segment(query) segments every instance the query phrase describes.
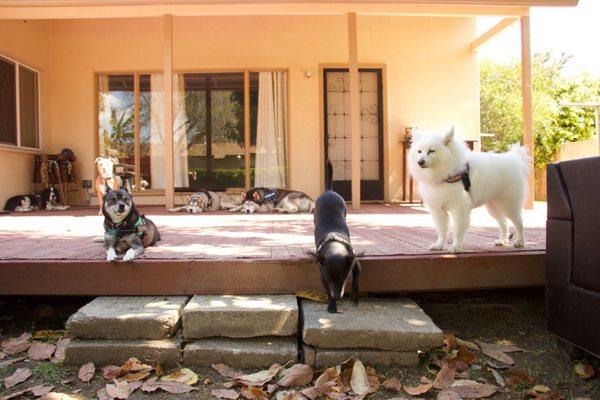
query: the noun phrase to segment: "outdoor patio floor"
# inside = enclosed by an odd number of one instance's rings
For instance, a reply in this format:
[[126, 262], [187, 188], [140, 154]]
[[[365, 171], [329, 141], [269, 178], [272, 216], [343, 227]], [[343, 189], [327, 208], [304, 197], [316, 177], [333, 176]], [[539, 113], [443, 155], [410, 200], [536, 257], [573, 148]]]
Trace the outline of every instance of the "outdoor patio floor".
[[[314, 249], [312, 214], [258, 214], [246, 215], [223, 212], [194, 215], [167, 213], [163, 207], [140, 207], [157, 224], [162, 236], [161, 241], [132, 263], [106, 263], [103, 245], [92, 240], [103, 235], [102, 218], [93, 208], [77, 209], [61, 212], [41, 212], [0, 216], [0, 295], [177, 295], [210, 294], [293, 294], [300, 290], [322, 290], [319, 269], [306, 252]], [[430, 216], [422, 206], [366, 204], [358, 211], [349, 210], [348, 220], [355, 249], [361, 256], [362, 273], [360, 279], [361, 291], [375, 293], [537, 286], [545, 283], [545, 207], [541, 205], [525, 212], [526, 244], [524, 248], [496, 247], [493, 243], [497, 236], [495, 221], [483, 210], [475, 210], [472, 217], [472, 226], [467, 234], [463, 253], [433, 252], [427, 249], [436, 236]]]
[[[284, 259], [307, 257], [306, 252], [315, 248], [313, 234], [313, 216], [309, 214], [255, 214], [247, 215], [216, 212], [192, 215], [184, 213], [168, 214], [163, 207], [140, 207], [141, 211], [155, 222], [161, 233], [161, 240], [157, 246], [148, 248], [142, 259], [173, 260]], [[0, 216], [0, 260], [104, 260], [105, 252], [101, 244], [93, 242], [93, 238], [103, 235], [102, 217], [97, 215], [96, 209], [81, 208], [62, 212], [51, 211]], [[422, 206], [366, 204], [358, 211], [350, 210], [347, 218], [351, 231], [352, 241], [356, 251], [370, 257], [428, 255], [444, 253], [429, 251], [428, 246], [434, 241], [436, 236], [431, 217]], [[467, 234], [464, 246], [464, 253], [494, 253], [540, 251], [545, 250], [545, 207], [539, 203], [535, 209], [525, 211], [526, 246], [521, 249], [494, 246], [493, 242], [497, 237], [497, 228], [494, 220], [482, 209], [474, 210], [472, 217], [472, 225]]]

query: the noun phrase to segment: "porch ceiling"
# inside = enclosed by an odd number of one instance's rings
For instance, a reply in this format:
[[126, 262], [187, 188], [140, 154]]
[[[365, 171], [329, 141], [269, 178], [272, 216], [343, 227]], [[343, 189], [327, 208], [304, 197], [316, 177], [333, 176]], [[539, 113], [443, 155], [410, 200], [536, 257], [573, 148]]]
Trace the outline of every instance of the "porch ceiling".
[[341, 15], [354, 12], [360, 15], [468, 16], [484, 15], [507, 16], [518, 16], [527, 15], [530, 6], [575, 6], [579, 0], [0, 0], [0, 19], [65, 19], [155, 17], [170, 14], [178, 16], [253, 15]]

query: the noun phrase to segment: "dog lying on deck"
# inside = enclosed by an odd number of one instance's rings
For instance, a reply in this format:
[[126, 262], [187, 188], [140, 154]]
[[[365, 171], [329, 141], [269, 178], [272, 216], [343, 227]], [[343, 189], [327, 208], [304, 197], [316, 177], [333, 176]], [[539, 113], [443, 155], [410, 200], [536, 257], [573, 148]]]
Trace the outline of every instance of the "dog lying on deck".
[[62, 211], [67, 210], [71, 207], [59, 204], [60, 200], [59, 192], [52, 186], [41, 191], [25, 195], [13, 196], [6, 201], [4, 208], [5, 211], [28, 212], [42, 210], [57, 210]]
[[126, 189], [114, 190], [107, 186], [105, 190], [104, 200], [102, 204], [102, 212], [105, 218], [104, 223], [105, 234], [104, 237], [104, 242], [107, 253], [106, 261], [113, 262], [117, 259], [117, 253], [125, 253], [123, 257], [123, 261], [130, 262], [135, 258], [143, 254], [145, 248], [156, 244], [160, 237], [158, 230], [154, 223], [143, 215], [139, 213], [135, 206], [131, 195]]
[[209, 211], [228, 210], [237, 206], [241, 205], [241, 200], [239, 196], [234, 196], [221, 192], [209, 191], [205, 189], [200, 189], [198, 192], [186, 197], [186, 204], [182, 206], [169, 209], [170, 212], [175, 212], [186, 211], [190, 213], [199, 213]]
[[355, 255], [350, 239], [349, 229], [346, 220], [346, 203], [340, 195], [332, 190], [333, 171], [331, 163], [327, 161], [327, 182], [326, 191], [317, 198], [314, 216], [314, 232], [316, 248], [315, 257], [320, 269], [322, 283], [327, 293], [329, 303], [327, 309], [329, 313], [337, 313], [337, 301], [342, 299], [348, 281], [352, 276], [352, 283], [351, 294], [353, 302], [357, 305], [359, 300], [359, 279], [361, 266]]
[[239, 212], [248, 214], [258, 212], [258, 213], [277, 212], [285, 213], [308, 212], [313, 212], [315, 207], [315, 203], [307, 194], [297, 191], [281, 189], [275, 189], [260, 187], [256, 187], [242, 193], [241, 198], [242, 202], [239, 206], [231, 208], [229, 212]]

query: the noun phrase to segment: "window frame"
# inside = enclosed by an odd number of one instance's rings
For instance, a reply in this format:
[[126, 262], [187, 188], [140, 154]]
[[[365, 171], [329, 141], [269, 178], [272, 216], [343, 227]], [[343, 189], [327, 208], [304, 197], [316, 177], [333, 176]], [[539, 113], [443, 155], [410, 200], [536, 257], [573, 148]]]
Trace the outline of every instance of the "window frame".
[[[255, 67], [251, 68], [177, 68], [172, 70], [172, 74], [205, 73], [242, 73], [244, 77], [244, 99], [245, 161], [245, 183], [243, 188], [227, 188], [232, 191], [247, 190], [251, 187], [250, 176], [250, 122], [250, 73], [267, 72], [286, 72], [286, 110], [287, 114], [286, 133], [286, 187], [291, 188], [291, 175], [290, 171], [291, 161], [290, 141], [291, 137], [291, 86], [290, 67]], [[134, 113], [139, 113], [139, 76], [146, 74], [165, 74], [162, 69], [137, 69], [133, 70], [93, 71], [94, 87], [94, 151], [95, 157], [99, 157], [99, 128], [98, 111], [99, 75], [134, 75], [135, 84], [134, 101]], [[150, 196], [165, 195], [170, 190], [174, 190], [174, 188], [142, 190], [134, 191], [135, 195], [146, 195]], [[134, 121], [134, 138], [136, 142], [135, 152], [139, 158], [139, 115], [135, 114]], [[135, 181], [137, 189], [139, 186], [139, 163], [136, 157], [136, 176]], [[192, 192], [175, 192], [180, 195]], [[170, 159], [165, 153], [165, 161]]]
[[[15, 111], [16, 140], [16, 144], [0, 142], [0, 149], [9, 150], [15, 150], [29, 152], [40, 153], [44, 150], [43, 135], [42, 112], [41, 74], [40, 70], [22, 62], [3, 53], [0, 53], [0, 58], [14, 64], [15, 72]], [[21, 145], [21, 134], [20, 89], [20, 67], [23, 67], [31, 71], [35, 74], [37, 81], [37, 109], [38, 113], [37, 130], [37, 135], [38, 147], [32, 147]]]

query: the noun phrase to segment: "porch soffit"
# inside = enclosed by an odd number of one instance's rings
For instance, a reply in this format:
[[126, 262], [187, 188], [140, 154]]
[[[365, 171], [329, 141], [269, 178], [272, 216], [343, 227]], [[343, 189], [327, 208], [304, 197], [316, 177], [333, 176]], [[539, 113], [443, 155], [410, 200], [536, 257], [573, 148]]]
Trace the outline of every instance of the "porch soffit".
[[529, 14], [529, 6], [575, 6], [579, 0], [0, 0], [0, 19], [67, 19], [155, 17], [170, 14], [177, 16], [260, 15], [342, 15], [352, 12], [362, 15], [372, 15], [391, 16], [395, 15], [416, 16], [476, 16], [481, 15], [515, 17]]

